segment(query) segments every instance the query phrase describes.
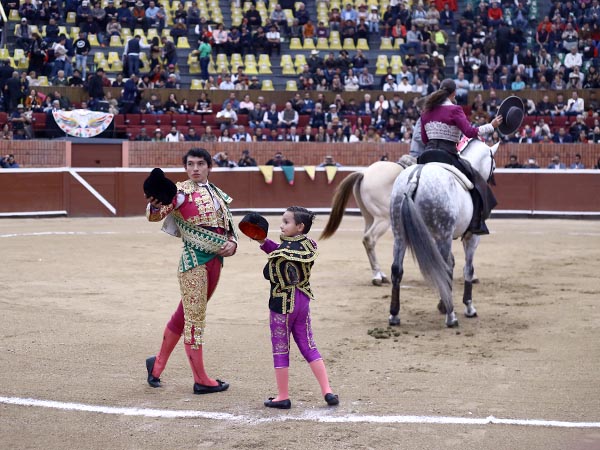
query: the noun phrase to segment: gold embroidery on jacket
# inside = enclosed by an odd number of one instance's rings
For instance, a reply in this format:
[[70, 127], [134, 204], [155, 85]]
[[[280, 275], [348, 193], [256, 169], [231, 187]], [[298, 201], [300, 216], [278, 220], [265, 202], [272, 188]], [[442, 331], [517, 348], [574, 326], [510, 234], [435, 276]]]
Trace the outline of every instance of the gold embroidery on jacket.
[[190, 270], [183, 272], [178, 272], [185, 321], [184, 330], [184, 340], [185, 344], [191, 344], [193, 349], [196, 349], [203, 344], [208, 292], [208, 279], [206, 265], [199, 265]]

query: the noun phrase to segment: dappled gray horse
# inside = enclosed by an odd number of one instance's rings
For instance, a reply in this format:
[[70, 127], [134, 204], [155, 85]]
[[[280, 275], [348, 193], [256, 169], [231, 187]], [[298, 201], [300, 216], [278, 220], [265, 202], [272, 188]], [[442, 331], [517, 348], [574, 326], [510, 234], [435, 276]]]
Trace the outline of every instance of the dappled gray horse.
[[[390, 211], [394, 242], [392, 273], [392, 294], [389, 323], [393, 325], [400, 325], [400, 284], [403, 274], [403, 261], [406, 250], [410, 248], [417, 261], [422, 274], [439, 292], [441, 299], [437, 309], [446, 314], [446, 325], [451, 328], [459, 324], [453, 307], [452, 292], [453, 271], [455, 263], [451, 248], [453, 240], [462, 237], [465, 254], [463, 303], [466, 317], [474, 317], [477, 313], [472, 303], [473, 259], [480, 237], [466, 232], [473, 213], [473, 204], [468, 189], [472, 187], [472, 183], [454, 167], [445, 164], [429, 163], [430, 164], [411, 166], [401, 172], [395, 181], [392, 189]], [[484, 179], [490, 181], [495, 167], [494, 156], [499, 144], [492, 147], [477, 139], [471, 139], [462, 150], [460, 156], [469, 161], [474, 170], [480, 173]]]

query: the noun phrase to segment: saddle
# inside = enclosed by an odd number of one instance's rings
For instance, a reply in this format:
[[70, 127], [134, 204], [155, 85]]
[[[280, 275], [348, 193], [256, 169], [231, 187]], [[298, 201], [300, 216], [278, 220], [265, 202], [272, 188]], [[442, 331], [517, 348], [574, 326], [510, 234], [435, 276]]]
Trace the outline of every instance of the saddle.
[[[475, 185], [460, 171], [455, 167], [451, 165], [445, 163], [437, 162], [430, 162], [426, 165], [434, 165], [442, 168], [446, 170], [451, 173], [459, 184], [467, 191], [474, 189]], [[409, 183], [413, 184], [415, 189], [418, 184], [421, 172], [425, 164], [419, 164], [405, 169], [411, 172], [409, 175]]]

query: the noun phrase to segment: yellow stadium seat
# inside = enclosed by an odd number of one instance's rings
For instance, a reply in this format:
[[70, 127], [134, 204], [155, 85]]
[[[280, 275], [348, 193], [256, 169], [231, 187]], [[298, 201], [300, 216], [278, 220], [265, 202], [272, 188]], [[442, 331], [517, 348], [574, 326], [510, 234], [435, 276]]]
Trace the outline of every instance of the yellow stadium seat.
[[305, 39], [304, 42], [304, 47], [303, 45], [304, 50], [311, 50], [315, 49], [315, 44], [313, 40], [311, 39]]
[[245, 73], [248, 75], [258, 75], [258, 71], [257, 64], [254, 62], [249, 62], [251, 63], [246, 63], [244, 67], [245, 67]]
[[199, 90], [203, 89], [203, 85], [201, 80], [199, 79], [192, 79], [191, 85], [191, 89], [194, 90]]
[[192, 74], [198, 74], [201, 72], [199, 63], [200, 62], [196, 61], [189, 64], [189, 73]]
[[294, 62], [295, 67], [300, 68], [307, 64], [306, 56], [303, 54], [297, 54]]
[[290, 50], [302, 50], [303, 48], [301, 43], [300, 38], [294, 37], [290, 39], [290, 47], [289, 45]]
[[369, 47], [367, 39], [363, 38], [359, 38], [357, 41], [356, 49], [366, 50], [369, 50]]
[[123, 72], [123, 64], [121, 60], [115, 60], [117, 61], [113, 61], [110, 66], [110, 71], [120, 73], [118, 72]]
[[8, 49], [5, 47], [4, 47], [0, 49], [0, 59], [5, 60], [10, 58], [10, 55]]
[[380, 46], [380, 50], [392, 50], [393, 48], [392, 43], [392, 39], [388, 37], [382, 37], [381, 39]]
[[298, 89], [297, 82], [294, 80], [287, 80], [286, 83], [286, 91], [297, 91]]
[[18, 9], [11, 9], [9, 13], [9, 18], [8, 16], [9, 21], [19, 21], [20, 19]]
[[32, 34], [35, 33], [42, 35], [37, 25], [30, 25], [30, 30]]
[[268, 75], [266, 74], [271, 74], [273, 73], [270, 66], [265, 64], [259, 63], [259, 74]]
[[289, 63], [293, 63], [293, 60], [291, 55], [289, 54], [282, 54], [281, 57], [281, 64], [282, 66], [285, 64]]
[[15, 48], [13, 54], [13, 59], [16, 60], [24, 59], [25, 58], [25, 54], [23, 49]]
[[[158, 32], [156, 28], [149, 28], [147, 33], [145, 35], [147, 40], [150, 41], [155, 37], [159, 37], [158, 34]], [[138, 34], [137, 29], [134, 31], [134, 35], [136, 35]], [[142, 29], [141, 32], [140, 36], [144, 36], [144, 33]]]
[[69, 23], [76, 23], [76, 12], [68, 12], [66, 22]]
[[38, 76], [38, 81], [39, 79], [40, 86], [49, 86], [49, 84], [47, 76]]
[[74, 40], [75, 40], [78, 38], [80, 29], [79, 27], [74, 26], [70, 28], [70, 32], [69, 36]]
[[320, 50], [329, 50], [329, 44], [328, 39], [324, 37], [320, 37], [319, 39], [318, 37], [316, 48]]
[[273, 91], [274, 89], [273, 85], [271, 80], [266, 79], [262, 81], [262, 84], [261, 89], [267, 91]]
[[[66, 27], [67, 26], [59, 26], [59, 35], [62, 34], [69, 36], [69, 33]], [[46, 26], [44, 24], [44, 28], [43, 32], [45, 36], [45, 28]]]
[[400, 55], [392, 55], [390, 59], [390, 65], [394, 66], [395, 65], [402, 66], [402, 62], [401, 57]]
[[343, 42], [343, 49], [346, 50], [355, 50], [356, 48], [356, 47], [352, 38], [345, 38]]
[[132, 37], [132, 33], [130, 29], [131, 28], [125, 27], [121, 29], [121, 34], [123, 38], [123, 42], [125, 43], [126, 41]]
[[388, 60], [387, 55], [378, 55], [376, 63], [376, 70], [375, 74], [378, 75], [383, 75], [387, 73], [387, 69], [389, 65], [389, 61]]
[[113, 64], [116, 61], [120, 61], [119, 53], [118, 52], [111, 51], [107, 53], [109, 54], [108, 55], [107, 59], [109, 64]]
[[265, 54], [260, 54], [259, 57], [258, 64], [261, 65], [266, 65], [270, 67], [271, 67], [271, 63], [270, 60], [269, 55]]
[[97, 64], [101, 61], [106, 59], [106, 58], [103, 52], [99, 51], [96, 51], [94, 54], [94, 63]]
[[87, 37], [89, 42], [92, 47], [100, 47], [100, 44], [97, 38], [97, 35], [92, 34], [88, 34], [88, 36]]
[[296, 70], [293, 64], [289, 62], [285, 63], [282, 63], [282, 74], [285, 75], [294, 75], [296, 74]]
[[177, 42], [177, 48], [184, 49], [190, 49], [191, 47], [189, 43], [188, 38], [184, 36], [180, 36]]

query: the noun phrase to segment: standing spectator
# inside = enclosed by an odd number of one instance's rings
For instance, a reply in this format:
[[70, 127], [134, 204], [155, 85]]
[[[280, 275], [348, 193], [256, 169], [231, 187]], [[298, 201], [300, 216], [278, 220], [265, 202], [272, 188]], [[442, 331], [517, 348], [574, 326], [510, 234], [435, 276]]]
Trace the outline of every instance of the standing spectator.
[[162, 50], [163, 64], [166, 66], [171, 64], [176, 65], [177, 63], [177, 52], [176, 47], [173, 41], [169, 40], [164, 36], [162, 36], [161, 41], [163, 46]]
[[91, 49], [91, 45], [85, 35], [85, 33], [80, 31], [78, 39], [74, 42], [76, 62], [75, 66], [81, 73], [83, 78], [85, 78], [87, 73], [87, 57]]
[[268, 33], [266, 34], [266, 38], [268, 43], [268, 47], [267, 52], [270, 58], [272, 54], [273, 50], [276, 50], [278, 56], [281, 52], [281, 47], [280, 34], [275, 25], [272, 25]]

